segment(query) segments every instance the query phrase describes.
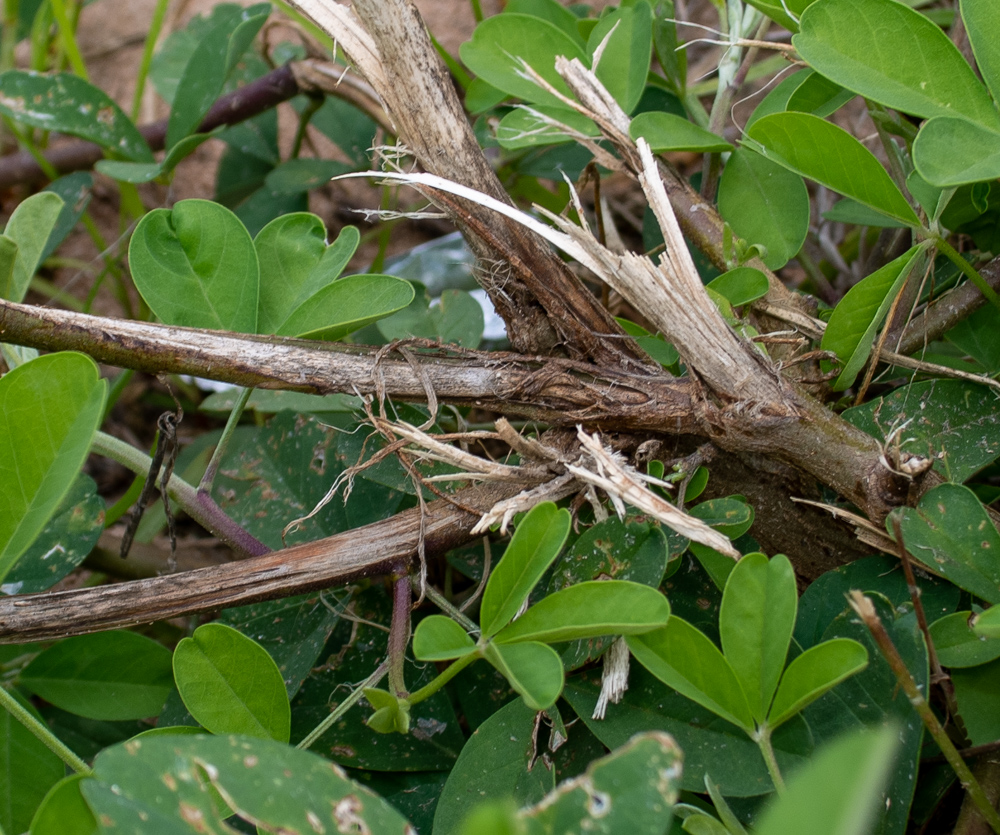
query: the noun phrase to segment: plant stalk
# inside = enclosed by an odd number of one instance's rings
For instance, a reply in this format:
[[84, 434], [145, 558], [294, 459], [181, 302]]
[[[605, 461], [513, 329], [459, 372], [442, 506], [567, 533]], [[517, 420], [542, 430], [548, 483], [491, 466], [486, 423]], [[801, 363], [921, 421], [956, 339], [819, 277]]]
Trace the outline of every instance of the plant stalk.
[[408, 568], [402, 565], [395, 573], [393, 579], [393, 606], [388, 645], [388, 674], [390, 687], [397, 698], [406, 698], [408, 694], [405, 684], [404, 670], [406, 650], [409, 644], [410, 634], [410, 618], [412, 599], [412, 592]]
[[[230, 519], [207, 494], [201, 494], [191, 485], [176, 475], [172, 475], [167, 486], [169, 496], [196, 521], [235, 550], [245, 556], [258, 556], [269, 553], [270, 549]], [[92, 448], [93, 452], [111, 458], [139, 475], [144, 476], [148, 473], [152, 458], [126, 443], [102, 432], [96, 432]]]
[[4, 687], [0, 687], [0, 704], [51, 751], [57, 755], [62, 761], [77, 773], [86, 776], [92, 775], [92, 771], [89, 766], [52, 733], [50, 729], [33, 715]]
[[787, 789], [778, 764], [771, 740], [772, 729], [766, 725], [758, 729], [755, 739], [762, 754], [770, 776], [778, 794], [783, 795]]
[[377, 686], [388, 670], [388, 660], [384, 660], [374, 672], [359, 685], [318, 725], [297, 744], [295, 748], [304, 750], [309, 748], [352, 707], [362, 698], [365, 689]]
[[1000, 835], [1000, 817], [986, 796], [985, 792], [957, 750], [923, 695], [885, 629], [870, 599], [857, 590], [850, 592], [849, 603], [865, 624], [904, 692], [975, 805], [994, 832]]

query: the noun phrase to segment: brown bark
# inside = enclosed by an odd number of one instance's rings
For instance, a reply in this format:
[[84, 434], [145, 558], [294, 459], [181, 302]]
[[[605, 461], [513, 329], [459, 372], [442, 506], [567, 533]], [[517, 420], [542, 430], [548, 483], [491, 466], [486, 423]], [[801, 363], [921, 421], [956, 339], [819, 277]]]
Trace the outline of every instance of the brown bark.
[[[291, 595], [351, 582], [361, 577], [384, 573], [396, 566], [405, 565], [416, 555], [419, 538], [423, 535], [427, 556], [441, 554], [474, 538], [468, 533], [480, 516], [441, 499], [427, 505], [422, 525], [420, 508], [402, 512], [392, 518], [328, 538], [236, 562], [170, 575], [87, 589], [0, 598], [0, 643], [19, 643], [48, 640], [95, 631], [123, 627]], [[454, 496], [462, 505], [482, 512], [519, 491], [519, 486], [501, 485], [471, 488]]]

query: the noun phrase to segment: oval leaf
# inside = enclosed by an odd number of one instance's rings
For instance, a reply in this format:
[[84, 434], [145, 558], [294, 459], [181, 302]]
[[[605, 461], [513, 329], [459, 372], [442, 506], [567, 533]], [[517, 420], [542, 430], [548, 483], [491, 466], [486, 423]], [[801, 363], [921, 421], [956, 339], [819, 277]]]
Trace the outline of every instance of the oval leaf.
[[1000, 45], [995, 34], [1000, 30], [1000, 6], [993, 0], [961, 0], [960, 5], [961, 14], [978, 67], [983, 78], [995, 101], [1000, 100]]
[[569, 96], [570, 92], [565, 83], [555, 70], [555, 58], [560, 55], [586, 62], [586, 58], [580, 46], [563, 31], [547, 21], [532, 16], [519, 14], [503, 14], [488, 18], [477, 26], [471, 40], [460, 45], [461, 60], [478, 76], [497, 89], [526, 100], [565, 107], [564, 102], [545, 91], [524, 75], [522, 60], [563, 95]]
[[561, 695], [564, 682], [563, 666], [558, 654], [547, 644], [532, 642], [511, 644], [489, 644], [486, 650], [486, 658], [507, 680], [510, 685], [522, 698], [527, 706], [537, 711], [549, 709]]
[[784, 668], [795, 622], [798, 600], [794, 571], [787, 557], [779, 554], [770, 560], [762, 553], [747, 554], [738, 562], [728, 578], [721, 603], [719, 626], [723, 652], [739, 679], [754, 717], [760, 724], [765, 718]]
[[770, 269], [779, 269], [798, 253], [808, 231], [810, 212], [808, 192], [801, 176], [747, 148], [740, 148], [731, 155], [719, 182], [718, 200], [719, 212], [738, 237], [752, 244], [760, 244], [767, 248], [762, 260]]
[[707, 287], [725, 297], [733, 307], [747, 304], [766, 295], [769, 288], [768, 280], [765, 274], [757, 269], [749, 267], [737, 267], [722, 274], [708, 283]]
[[62, 197], [52, 192], [41, 192], [27, 198], [18, 204], [8, 222], [3, 234], [17, 246], [13, 268], [7, 281], [0, 272], [0, 297], [15, 302], [22, 302], [32, 279], [39, 267], [50, 236], [58, 221], [65, 205]]
[[439, 615], [431, 615], [420, 621], [414, 633], [413, 642], [413, 653], [419, 660], [430, 661], [449, 660], [465, 656], [476, 649], [475, 643], [461, 626], [450, 618]]
[[31, 819], [30, 835], [95, 835], [98, 831], [97, 822], [82, 795], [80, 786], [82, 781], [89, 779], [78, 773], [62, 779], [51, 788]]
[[960, 587], [992, 604], [1000, 603], [1000, 536], [980, 501], [969, 488], [956, 484], [943, 484], [925, 493], [917, 508], [903, 508], [898, 511], [906, 547], [913, 556], [937, 574], [943, 576]]
[[327, 230], [322, 220], [312, 213], [299, 212], [282, 215], [269, 223], [254, 238], [261, 278], [258, 307], [258, 333], [276, 333], [292, 312], [304, 302], [338, 278], [357, 248], [361, 235], [354, 226], [344, 227], [334, 242], [326, 246]]
[[1000, 638], [1000, 606], [993, 606], [983, 612], [972, 621], [971, 626], [976, 635], [983, 636], [989, 638]]
[[634, 582], [610, 580], [583, 582], [549, 595], [533, 606], [497, 634], [494, 640], [504, 643], [531, 640], [552, 643], [610, 635], [640, 634], [665, 626], [670, 615], [670, 606], [664, 595], [655, 588]]
[[213, 733], [237, 733], [287, 742], [290, 734], [290, 708], [285, 686], [279, 669], [269, 654], [255, 642], [233, 628], [217, 623], [200, 626], [190, 638], [183, 639], [175, 649], [173, 661], [174, 676], [183, 702], [196, 721]]
[[333, 341], [340, 339], [367, 325], [386, 317], [408, 306], [415, 296], [413, 286], [405, 280], [389, 275], [366, 274], [345, 277], [327, 285], [306, 300], [292, 312], [277, 331], [279, 335], [296, 336]]
[[[987, 621], [987, 630], [981, 630], [979, 621], [974, 618], [972, 611], [960, 611], [939, 619], [930, 625], [930, 635], [940, 663], [946, 667], [957, 668], [973, 667], [993, 661], [1000, 656], [1000, 634], [989, 635], [990, 629]], [[989, 618], [995, 619], [996, 615]]]
[[257, 312], [259, 288], [258, 261], [250, 236], [242, 222], [228, 209], [213, 201], [192, 199], [178, 202], [172, 210], [158, 209], [147, 214], [136, 227], [129, 248], [129, 263], [137, 289], [157, 317], [167, 324], [253, 333], [257, 332]]
[[578, 134], [589, 136], [599, 136], [599, 130], [594, 122], [570, 108], [541, 105], [523, 105], [512, 110], [502, 118], [496, 129], [497, 140], [502, 147], [512, 150], [527, 147], [556, 144], [571, 141], [575, 134], [567, 132], [567, 128]]
[[724, 139], [677, 115], [671, 113], [651, 111], [639, 114], [630, 123], [629, 132], [632, 139], [645, 138], [654, 152], [679, 151], [708, 152], [718, 152], [731, 151], [734, 147]]
[[850, 289], [834, 310], [821, 341], [822, 350], [834, 351], [843, 363], [843, 369], [832, 387], [836, 390], [843, 390], [851, 385], [869, 357], [877, 332], [894, 300], [922, 251], [920, 246], [916, 246], [870, 275]]
[[[260, 826], [261, 831], [296, 833], [336, 832], [344, 829], [388, 835], [403, 835], [413, 829], [392, 806], [365, 787], [349, 779], [343, 770], [317, 755], [269, 740], [200, 735], [196, 736], [165, 736], [136, 739], [103, 750], [94, 762], [94, 779], [83, 781], [82, 793], [104, 827], [114, 831], [150, 833], [225, 832], [232, 828], [223, 821], [234, 813]], [[218, 793], [206, 790], [206, 771]]]
[[613, 12], [602, 17], [589, 36], [587, 52], [592, 61], [596, 50], [604, 47], [594, 71], [597, 77], [627, 114], [635, 109], [645, 89], [652, 52], [652, 15], [648, 2], [641, 0], [629, 8], [623, 4]]
[[985, 125], [1000, 126], [1000, 121], [986, 90], [977, 80], [971, 68], [943, 31], [925, 16], [901, 3], [882, 0], [816, 0], [802, 16], [800, 32], [792, 38], [796, 50], [813, 68], [842, 86], [888, 107], [927, 118], [947, 115], [962, 116]]
[[678, 617], [671, 616], [666, 627], [643, 635], [629, 636], [626, 640], [632, 653], [646, 669], [670, 687], [724, 719], [740, 727], [748, 734], [754, 733], [754, 722], [747, 700], [733, 668], [712, 641], [697, 629]]
[[30, 71], [10, 70], [0, 75], [0, 112], [17, 122], [35, 127], [81, 137], [117, 154], [136, 161], [153, 162], [153, 156], [148, 144], [120, 107], [101, 90], [78, 76], [68, 73], [45, 75]]
[[1000, 132], [959, 118], [939, 117], [926, 122], [915, 140], [913, 154], [915, 166], [922, 177], [933, 185], [948, 187], [996, 179], [1000, 174]]
[[0, 378], [0, 581], [4, 578], [18, 559], [42, 531], [70, 489], [88, 454], [94, 434], [102, 419], [107, 385], [99, 378], [97, 366], [90, 358], [81, 354], [65, 352], [43, 356], [21, 365]]
[[480, 624], [483, 637], [489, 639], [510, 622], [546, 570], [558, 555], [569, 533], [571, 517], [567, 510], [557, 508], [553, 502], [544, 502], [535, 506], [521, 521], [503, 556], [487, 582], [480, 611]]
[[865, 668], [868, 662], [867, 650], [858, 642], [848, 638], [836, 638], [810, 648], [793, 660], [783, 675], [767, 720], [769, 726], [773, 729], [789, 719], [843, 680]]
[[173, 686], [169, 650], [152, 640], [136, 633], [124, 631], [110, 631], [65, 639], [42, 652], [23, 671], [19, 680], [25, 688], [64, 710], [91, 719], [121, 721], [147, 718], [159, 714]]
[[748, 136], [763, 146], [762, 153], [769, 159], [803, 176], [816, 181], [837, 192], [912, 226], [919, 226], [918, 218], [899, 189], [873, 154], [845, 130], [811, 114], [791, 112], [769, 115], [756, 121], [748, 131]]

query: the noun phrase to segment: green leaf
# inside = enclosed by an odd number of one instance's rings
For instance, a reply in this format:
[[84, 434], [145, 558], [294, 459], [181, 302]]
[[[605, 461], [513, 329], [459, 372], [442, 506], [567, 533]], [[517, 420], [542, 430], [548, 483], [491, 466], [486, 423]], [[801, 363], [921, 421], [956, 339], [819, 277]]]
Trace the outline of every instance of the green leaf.
[[476, 645], [463, 628], [449, 617], [438, 615], [431, 615], [421, 620], [413, 635], [413, 651], [416, 658], [425, 661], [438, 661], [459, 658], [475, 651]]
[[340, 161], [314, 158], [297, 158], [284, 161], [265, 176], [265, 186], [275, 194], [300, 194], [324, 186], [335, 177], [355, 170], [354, 166]]
[[960, 587], [992, 604], [1000, 603], [1000, 536], [980, 501], [969, 488], [956, 484], [942, 484], [924, 494], [917, 508], [902, 508], [897, 511], [907, 549], [917, 559], [936, 573], [945, 577]]
[[563, 95], [570, 96], [569, 89], [555, 70], [555, 58], [560, 55], [570, 59], [576, 58], [586, 63], [586, 57], [580, 45], [566, 33], [550, 22], [528, 15], [506, 13], [488, 18], [477, 26], [471, 40], [462, 44], [459, 53], [464, 64], [479, 77], [498, 89], [523, 100], [561, 106], [565, 104], [522, 75], [521, 59]]
[[101, 90], [78, 76], [68, 73], [45, 75], [30, 71], [10, 70], [0, 75], [0, 112], [21, 124], [80, 137], [95, 143], [107, 150], [133, 160], [152, 162], [153, 156], [146, 141], [118, 105]]
[[502, 673], [512, 687], [523, 699], [526, 705], [535, 710], [545, 710], [552, 706], [561, 694], [564, 681], [563, 667], [558, 654], [547, 644], [535, 642], [522, 642], [511, 644], [488, 643], [485, 653], [487, 660]]
[[923, 126], [914, 143], [913, 154], [914, 163], [921, 176], [930, 183], [942, 187], [949, 187], [996, 179], [1000, 174], [1000, 129], [993, 129], [955, 117], [939, 117], [928, 120]]
[[925, 16], [901, 3], [882, 0], [816, 0], [802, 16], [800, 32], [792, 38], [795, 49], [814, 69], [842, 86], [888, 107], [926, 118], [937, 116], [961, 116], [984, 125], [1000, 127], [1000, 121], [986, 90], [977, 80], [971, 68], [943, 31]]
[[919, 220], [903, 195], [874, 155], [845, 130], [811, 114], [787, 112], [767, 116], [756, 121], [746, 134], [761, 145], [764, 156], [784, 167], [911, 226], [919, 226]]
[[173, 687], [170, 665], [170, 652], [159, 643], [136, 633], [124, 631], [110, 631], [65, 639], [42, 652], [22, 671], [19, 681], [27, 689], [63, 710], [92, 719], [116, 721], [147, 718], [158, 714]]
[[843, 198], [822, 214], [823, 218], [831, 221], [863, 226], [883, 228], [906, 228], [907, 224], [889, 217], [849, 198]]
[[[770, 793], [773, 789], [761, 751], [744, 730], [720, 718], [661, 682], [637, 664], [633, 664], [629, 676], [629, 687], [620, 703], [609, 707], [604, 720], [594, 720], [592, 716], [601, 688], [601, 673], [599, 669], [588, 670], [568, 680], [563, 695], [591, 731], [609, 748], [617, 748], [642, 731], [659, 730], [671, 734], [686, 754], [681, 783], [683, 790], [705, 793], [705, 776], [711, 776], [726, 797], [746, 797]], [[808, 727], [800, 720], [787, 723], [776, 731], [773, 737], [773, 746], [782, 772], [787, 773], [805, 763], [812, 745]]]
[[304, 595], [259, 603], [223, 611], [217, 622], [231, 626], [254, 640], [268, 651], [282, 674], [289, 698], [294, 697], [303, 682], [320, 660], [320, 656], [331, 633], [340, 620], [337, 610], [327, 604], [319, 593]]
[[213, 733], [241, 733], [251, 736], [288, 742], [290, 730], [290, 713], [288, 697], [281, 674], [272, 658], [260, 645], [231, 627], [216, 623], [200, 626], [190, 638], [183, 639], [176, 647], [173, 660], [174, 675], [178, 689], [186, 707], [200, 724]]
[[[278, 413], [264, 428], [238, 427], [215, 481], [214, 495], [221, 508], [238, 524], [269, 547], [282, 548], [282, 530], [286, 524], [309, 513], [324, 496], [332, 483], [348, 464], [353, 465], [358, 459], [358, 452], [348, 443], [356, 436], [339, 434], [316, 419], [287, 412]], [[404, 496], [361, 477], [355, 483], [351, 502], [332, 501], [315, 516], [286, 534], [285, 543], [289, 545], [307, 542], [387, 518], [397, 511]], [[361, 449], [364, 438], [358, 432], [357, 449]]]
[[554, 769], [534, 767], [528, 770], [535, 753], [533, 740], [536, 712], [518, 698], [494, 713], [482, 723], [464, 746], [458, 759], [450, 773], [435, 811], [433, 832], [447, 834], [459, 831], [459, 825], [468, 813], [471, 798], [484, 802], [511, 798], [519, 805], [528, 805], [541, 800], [557, 783]]
[[[800, 598], [794, 638], [802, 648], [812, 647], [821, 641], [828, 626], [839, 616], [848, 610], [846, 598], [851, 588], [875, 593], [888, 600], [894, 613], [911, 613], [913, 608], [910, 590], [898, 558], [881, 555], [863, 558], [825, 573], [811, 583]], [[921, 573], [915, 577], [928, 621], [932, 622], [957, 609], [961, 591], [951, 583], [928, 574]], [[862, 626], [862, 635], [869, 633]]]
[[835, 352], [843, 363], [843, 368], [833, 386], [834, 390], [844, 390], [852, 384], [868, 359], [878, 330], [888, 313], [890, 307], [922, 254], [923, 249], [917, 245], [876, 271], [851, 288], [834, 310], [823, 336], [821, 344], [822, 349]]
[[978, 68], [994, 100], [1000, 102], [1000, 49], [995, 36], [1000, 27], [1000, 7], [990, 0], [961, 0], [960, 5], [961, 14]]
[[808, 192], [801, 176], [747, 148], [739, 148], [731, 155], [720, 179], [718, 196], [719, 212], [738, 237], [752, 244], [761, 244], [768, 250], [762, 259], [770, 269], [778, 269], [799, 252], [808, 230], [810, 212]]
[[43, 191], [29, 197], [17, 205], [3, 233], [4, 237], [16, 244], [17, 249], [12, 271], [8, 278], [0, 270], [0, 297], [18, 303], [22, 302], [32, 278], [40, 266], [47, 243], [64, 207], [64, 199], [55, 193]]
[[[63, 778], [65, 770], [62, 760], [10, 713], [6, 710], [0, 710], [0, 759], [3, 763], [0, 773], [0, 825], [4, 832], [19, 833], [27, 830], [35, 811], [51, 788]], [[10, 694], [38, 719], [37, 711], [15, 691]], [[65, 833], [64, 829], [59, 831], [58, 835]]]
[[41, 592], [51, 587], [81, 564], [96, 544], [104, 529], [105, 503], [97, 494], [97, 487], [93, 479], [81, 473], [73, 482], [69, 493], [65, 496], [56, 512], [4, 579], [0, 589], [5, 594], [24, 594]]
[[787, 99], [787, 110], [811, 113], [826, 118], [856, 96], [853, 92], [845, 89], [819, 73], [808, 70]]
[[548, 21], [560, 29], [573, 39], [583, 43], [580, 37], [577, 26], [579, 19], [573, 12], [559, 4], [558, 0], [508, 0], [503, 9], [504, 14], [517, 14], [530, 15]]
[[15, 368], [0, 379], [0, 580], [4, 579], [12, 567], [42, 531], [68, 492], [89, 451], [93, 436], [102, 418], [107, 384], [99, 378], [97, 366], [90, 358], [78, 353], [63, 352], [40, 357]]
[[571, 518], [567, 510], [557, 508], [553, 502], [542, 502], [534, 507], [521, 521], [504, 554], [487, 582], [480, 611], [480, 624], [484, 638], [491, 638], [510, 622], [542, 576], [558, 555], [569, 533]]
[[681, 771], [682, 753], [671, 736], [658, 732], [648, 732], [634, 738], [620, 748], [590, 763], [584, 773], [561, 784], [534, 807], [521, 810], [517, 816], [533, 825], [530, 831], [560, 833], [583, 832], [610, 835], [626, 832], [667, 832], [670, 826], [673, 806], [679, 796], [678, 785]]
[[98, 834], [97, 822], [81, 793], [81, 784], [84, 780], [91, 779], [75, 773], [60, 780], [50, 789], [37, 809], [31, 821], [30, 835], [94, 835]]
[[675, 347], [659, 335], [654, 336], [644, 328], [630, 321], [616, 316], [616, 320], [622, 326], [623, 330], [634, 338], [639, 346], [652, 358], [665, 367], [670, 367], [679, 361], [679, 355]]
[[755, 835], [785, 835], [808, 832], [812, 835], [867, 835], [875, 818], [882, 788], [888, 781], [896, 749], [896, 727], [886, 727], [873, 732], [866, 730], [845, 736], [823, 749], [810, 764], [788, 780], [787, 791], [776, 798], [762, 814], [754, 830]]
[[991, 607], [975, 617], [969, 624], [976, 635], [991, 639], [994, 638], [1000, 638], [1000, 606]]
[[649, 633], [627, 637], [628, 647], [636, 659], [659, 679], [685, 696], [752, 735], [754, 728], [753, 716], [734, 669], [715, 645], [701, 632], [676, 616], [672, 616], [664, 628]]
[[718, 276], [706, 285], [710, 289], [726, 298], [729, 303], [735, 307], [747, 304], [766, 295], [769, 286], [767, 277], [759, 270], [749, 267], [737, 267]]
[[786, 556], [778, 555], [769, 561], [765, 554], [755, 553], [743, 556], [730, 574], [723, 594], [719, 625], [723, 652], [740, 682], [755, 721], [762, 723], [766, 716], [783, 670], [795, 622], [798, 598], [793, 568]]
[[677, 115], [665, 112], [649, 111], [637, 115], [630, 123], [629, 132], [633, 141], [643, 136], [649, 144], [652, 151], [657, 153], [670, 151], [717, 152], [731, 151], [734, 147], [724, 139]]
[[748, 0], [748, 4], [759, 10], [776, 22], [793, 33], [798, 31], [798, 21], [803, 11], [814, 0], [780, 0], [776, 2], [772, 0]]
[[59, 178], [48, 185], [44, 191], [56, 194], [63, 199], [64, 205], [39, 258], [39, 263], [44, 262], [66, 238], [74, 228], [88, 206], [92, 195], [93, 176], [90, 172], [80, 171]]
[[950, 671], [960, 714], [972, 745], [980, 745], [993, 743], [1000, 737], [1000, 659], [968, 669], [955, 669]]
[[103, 751], [94, 762], [94, 780], [83, 781], [82, 792], [104, 828], [150, 835], [203, 832], [225, 832], [230, 828], [222, 821], [234, 813], [267, 831], [297, 833], [333, 832], [346, 826], [382, 835], [404, 835], [411, 827], [386, 801], [347, 777], [344, 771], [315, 754], [265, 739], [201, 736], [164, 736], [131, 740]]
[[[737, 539], [749, 530], [753, 523], [754, 515], [753, 508], [740, 497], [724, 497], [706, 501], [692, 507], [688, 511], [691, 515], [705, 522], [731, 539]], [[691, 542], [688, 547], [710, 575], [713, 581], [720, 590], [724, 589], [730, 573], [736, 564], [732, 558], [700, 543]]]
[[984, 386], [960, 380], [937, 379], [915, 383], [897, 389], [883, 397], [844, 411], [843, 415], [846, 420], [884, 443], [899, 426], [907, 426], [900, 439], [900, 450], [935, 460], [934, 468], [952, 482], [963, 482], [978, 470], [994, 461], [1000, 454], [1000, 413], [995, 409], [995, 395]]
[[[431, 306], [431, 301], [426, 293], [418, 293], [408, 307], [379, 322], [377, 326], [379, 333], [388, 341], [414, 337], [454, 343], [473, 349], [478, 346], [483, 334], [484, 320], [482, 309], [478, 302], [467, 292], [453, 289], [443, 291], [438, 304]], [[424, 270], [430, 269], [433, 275], [436, 271], [425, 263]]]
[[987, 619], [985, 628], [981, 627], [982, 620], [991, 609], [976, 618], [971, 611], [960, 611], [934, 621], [930, 626], [930, 634], [941, 665], [951, 668], [960, 668], [976, 666], [990, 662], [1000, 657], [1000, 630], [990, 629], [989, 622], [996, 619], [996, 613]]
[[653, 43], [658, 62], [665, 76], [671, 92], [680, 99], [685, 95], [687, 84], [687, 58], [686, 49], [677, 47], [682, 46], [678, 36], [674, 4], [673, 0], [660, 0], [656, 5], [656, 12], [653, 23]]
[[573, 134], [566, 131], [563, 126], [586, 136], [599, 136], [599, 130], [594, 122], [576, 111], [568, 108], [543, 105], [524, 105], [513, 109], [502, 118], [496, 128], [497, 141], [503, 148], [514, 150], [522, 148], [556, 144], [570, 141], [574, 138]]
[[209, 139], [217, 136], [226, 129], [223, 125], [210, 132], [192, 134], [185, 137], [172, 146], [162, 162], [130, 162], [114, 160], [100, 160], [95, 165], [95, 170], [116, 180], [139, 184], [153, 181], [157, 178], [170, 174], [183, 159], [190, 155], [202, 144]]
[[652, 15], [650, 7], [646, 0], [639, 0], [629, 8], [623, 4], [616, 10], [602, 17], [589, 36], [586, 53], [592, 61], [596, 51], [607, 38], [606, 44], [594, 71], [598, 79], [611, 94], [626, 114], [631, 113], [639, 102], [645, 88], [652, 52]]
[[767, 720], [768, 725], [773, 728], [786, 721], [843, 680], [865, 668], [868, 662], [867, 650], [859, 643], [846, 637], [827, 641], [810, 648], [793, 660], [783, 675]]
[[[924, 735], [924, 725], [865, 626], [847, 605], [839, 586], [817, 589], [817, 595], [832, 594], [844, 609], [821, 630], [820, 639], [852, 638], [867, 648], [870, 660], [867, 668], [845, 680], [802, 712], [818, 744], [828, 744], [845, 733], [871, 726], [895, 726], [900, 746], [899, 759], [886, 788], [880, 796], [878, 823], [868, 831], [885, 834], [905, 832], [914, 795]], [[900, 601], [910, 599], [906, 583], [896, 559], [866, 558], [867, 570], [853, 575], [850, 588], [872, 588], [882, 580], [885, 570], [896, 563], [891, 601], [876, 593], [869, 594], [889, 635], [922, 692], [928, 692], [929, 668], [925, 642], [912, 610], [896, 619], [896, 613], [905, 610]], [[932, 586], [920, 583], [923, 590], [955, 588], [943, 580]], [[811, 587], [799, 602], [801, 610]], [[876, 574], [880, 561], [883, 565], [883, 575]], [[796, 718], [782, 727], [794, 726]]]
[[360, 238], [358, 230], [352, 226], [344, 227], [334, 242], [327, 247], [326, 241], [327, 231], [322, 219], [311, 213], [293, 213], [280, 216], [265, 226], [254, 239], [262, 279], [258, 307], [258, 332], [263, 333], [275, 333], [295, 309], [326, 286], [337, 280], [357, 248]]
[[256, 333], [259, 288], [258, 260], [250, 236], [240, 220], [224, 206], [209, 200], [192, 199], [178, 202], [172, 210], [156, 209], [147, 214], [138, 224], [129, 246], [129, 262], [136, 287], [155, 314], [166, 324]]
[[537, 641], [552, 643], [610, 635], [640, 634], [665, 626], [670, 615], [670, 608], [666, 598], [655, 588], [637, 583], [617, 580], [583, 582], [548, 595], [499, 632], [493, 640], [502, 643]]
[[410, 282], [388, 275], [365, 274], [346, 277], [326, 285], [292, 311], [277, 331], [279, 335], [294, 336], [335, 341], [407, 307], [414, 298], [414, 291]]
[[210, 108], [220, 96], [226, 79], [263, 25], [270, 11], [269, 3], [259, 3], [232, 14], [228, 14], [207, 32], [195, 48], [179, 80], [170, 114], [165, 145], [170, 148], [195, 131]]

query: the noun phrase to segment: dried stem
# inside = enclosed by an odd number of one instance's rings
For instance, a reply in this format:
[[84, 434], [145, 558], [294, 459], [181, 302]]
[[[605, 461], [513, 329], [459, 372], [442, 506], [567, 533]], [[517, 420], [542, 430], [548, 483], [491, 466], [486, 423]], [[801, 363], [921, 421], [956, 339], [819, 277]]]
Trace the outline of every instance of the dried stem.
[[885, 629], [870, 599], [860, 592], [852, 591], [850, 597], [851, 608], [860, 616], [904, 692], [949, 763], [978, 810], [994, 831], [1000, 835], [1000, 817], [989, 801], [980, 785], [946, 733], [912, 676]]

